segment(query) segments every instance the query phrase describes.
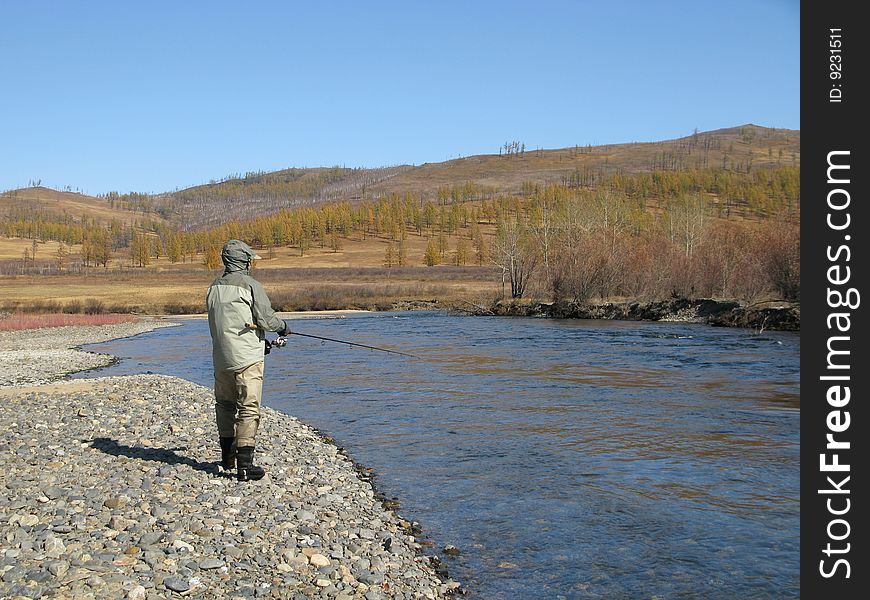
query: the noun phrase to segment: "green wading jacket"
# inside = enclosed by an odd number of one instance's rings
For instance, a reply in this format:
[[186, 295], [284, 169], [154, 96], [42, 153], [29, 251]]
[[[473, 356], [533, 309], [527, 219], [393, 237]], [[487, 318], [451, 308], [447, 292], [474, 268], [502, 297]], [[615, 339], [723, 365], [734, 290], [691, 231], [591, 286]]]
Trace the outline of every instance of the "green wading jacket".
[[[264, 331], [282, 332], [285, 327], [285, 322], [277, 317], [261, 284], [249, 275], [247, 261], [241, 264], [227, 261], [225, 256], [226, 271], [210, 285], [206, 298], [209, 326], [213, 344], [213, 369], [238, 371], [264, 359]], [[258, 330], [249, 329], [246, 324], [257, 324]]]

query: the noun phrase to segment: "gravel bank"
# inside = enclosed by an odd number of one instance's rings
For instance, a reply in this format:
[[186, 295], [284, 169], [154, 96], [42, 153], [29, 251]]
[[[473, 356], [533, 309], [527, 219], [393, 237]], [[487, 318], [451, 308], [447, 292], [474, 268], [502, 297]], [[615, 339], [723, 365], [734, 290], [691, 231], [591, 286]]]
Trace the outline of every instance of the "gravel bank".
[[212, 390], [181, 379], [156, 374], [42, 384], [72, 371], [108, 363], [112, 357], [89, 355], [71, 347], [143, 332], [156, 324], [136, 323], [102, 327], [74, 327], [0, 334], [0, 420], [9, 432], [0, 442], [0, 453], [8, 459], [0, 483], [0, 597], [125, 598], [366, 598], [441, 598], [459, 586], [439, 579], [437, 559], [422, 556], [407, 521], [384, 509], [370, 483], [359, 477], [352, 462], [313, 429], [286, 415], [264, 407], [257, 457], [269, 473], [263, 481], [240, 483], [216, 471], [219, 452], [215, 433]]
[[141, 320], [135, 322], [101, 326], [73, 326], [20, 331], [0, 331], [0, 386], [38, 385], [51, 382], [66, 374], [108, 365], [115, 359], [110, 355], [84, 352], [76, 350], [78, 346], [132, 336], [162, 327], [170, 327], [176, 324], [153, 320]]

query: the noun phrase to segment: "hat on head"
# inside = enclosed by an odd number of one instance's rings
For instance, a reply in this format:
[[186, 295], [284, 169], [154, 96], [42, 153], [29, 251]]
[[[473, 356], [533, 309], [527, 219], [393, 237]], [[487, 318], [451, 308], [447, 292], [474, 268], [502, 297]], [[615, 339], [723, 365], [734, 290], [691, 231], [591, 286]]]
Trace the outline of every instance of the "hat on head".
[[221, 257], [224, 264], [228, 266], [232, 264], [247, 263], [254, 259], [262, 259], [249, 245], [241, 241], [233, 239], [227, 242], [222, 249]]

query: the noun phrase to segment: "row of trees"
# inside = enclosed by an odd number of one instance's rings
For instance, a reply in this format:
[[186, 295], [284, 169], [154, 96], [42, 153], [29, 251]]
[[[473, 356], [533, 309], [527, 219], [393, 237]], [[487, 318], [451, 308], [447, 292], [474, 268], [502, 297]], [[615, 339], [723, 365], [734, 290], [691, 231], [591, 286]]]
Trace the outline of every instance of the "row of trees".
[[[197, 251], [205, 250], [203, 233], [209, 231], [234, 234], [264, 245], [305, 245], [304, 237], [323, 245], [327, 235], [336, 230], [339, 236], [388, 234], [394, 241], [402, 228], [410, 228], [431, 235], [434, 229], [453, 235], [459, 225], [466, 226], [471, 219], [492, 222], [497, 213], [495, 191], [472, 182], [460, 185], [438, 187], [435, 201], [425, 201], [421, 195], [408, 193], [350, 205], [346, 202], [333, 203], [317, 208], [285, 209], [279, 213], [242, 222], [237, 220], [206, 230], [176, 232], [172, 227], [154, 219], [141, 218], [126, 224], [114, 219], [107, 224], [115, 248], [126, 247], [132, 238], [129, 228], [158, 234], [164, 242], [174, 234], [190, 236]], [[596, 175], [589, 171], [566, 175], [561, 186], [526, 183], [522, 185], [522, 196], [537, 196], [544, 188], [551, 194], [567, 194], [573, 189], [594, 188], [608, 190], [638, 201], [642, 209], [656, 205], [667, 199], [690, 194], [708, 194], [717, 197], [714, 206], [717, 216], [728, 217], [734, 209], [762, 219], [798, 205], [800, 191], [799, 168], [783, 167], [775, 169], [759, 169], [750, 174], [714, 169], [706, 169], [682, 172], [658, 171], [649, 173]], [[103, 226], [91, 219], [54, 215], [27, 207], [18, 207], [10, 210], [0, 221], [0, 234], [7, 236], [62, 241], [68, 244], [80, 244], [92, 230]], [[298, 173], [286, 172], [283, 179], [274, 174], [261, 175], [242, 180], [240, 185], [281, 189], [281, 184], [303, 177], [303, 171]], [[144, 202], [146, 194], [111, 195], [126, 203]], [[220, 193], [232, 197], [233, 187], [218, 186]], [[324, 170], [320, 177], [330, 180], [330, 170]], [[338, 178], [343, 169], [331, 175]], [[477, 206], [464, 206], [472, 202]]]
[[[569, 188], [594, 187], [623, 193], [631, 198], [652, 202], [687, 194], [707, 194], [717, 196], [715, 208], [719, 216], [729, 216], [732, 210], [740, 209], [757, 217], [763, 217], [781, 212], [785, 208], [798, 206], [800, 195], [800, 167], [782, 167], [774, 169], [759, 169], [750, 173], [742, 173], [724, 169], [701, 169], [686, 171], [673, 171], [661, 170], [645, 173], [630, 174], [618, 173], [600, 175], [588, 169], [578, 170], [563, 177], [562, 184]], [[523, 191], [529, 196], [541, 185]]]
[[510, 295], [516, 299], [529, 294], [576, 301], [611, 297], [654, 298], [673, 297], [734, 297], [757, 299], [766, 296], [797, 300], [800, 288], [800, 247], [798, 211], [790, 207], [763, 219], [719, 219], [710, 196], [689, 193], [668, 199], [658, 211], [642, 210], [636, 199], [608, 190], [565, 193], [557, 189], [544, 189], [524, 201], [506, 199], [501, 206], [490, 254], [492, 263], [500, 268], [504, 282], [510, 284]]

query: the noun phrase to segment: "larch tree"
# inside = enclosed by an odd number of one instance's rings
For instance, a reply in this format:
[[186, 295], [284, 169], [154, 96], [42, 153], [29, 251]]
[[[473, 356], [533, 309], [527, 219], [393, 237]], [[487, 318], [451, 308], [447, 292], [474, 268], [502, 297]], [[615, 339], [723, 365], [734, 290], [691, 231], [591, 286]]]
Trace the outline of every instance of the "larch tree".
[[396, 264], [399, 266], [405, 266], [407, 261], [407, 251], [405, 239], [405, 236], [402, 236], [397, 245], [396, 260]]
[[454, 264], [458, 266], [463, 266], [467, 264], [470, 251], [468, 241], [464, 238], [460, 238], [457, 242], [454, 254]]
[[68, 251], [64, 243], [62, 241], [58, 246], [56, 253], [56, 262], [58, 271], [64, 271], [67, 265]]
[[203, 261], [204, 264], [208, 270], [216, 270], [220, 268], [222, 264], [221, 256], [219, 247], [215, 245], [210, 245], [206, 250], [204, 254]]
[[392, 268], [397, 262], [396, 251], [394, 243], [391, 240], [387, 245], [385, 251], [384, 265], [388, 268]]
[[424, 263], [428, 266], [434, 266], [440, 264], [441, 260], [441, 255], [439, 251], [438, 244], [434, 238], [430, 238], [427, 244], [424, 255]]

